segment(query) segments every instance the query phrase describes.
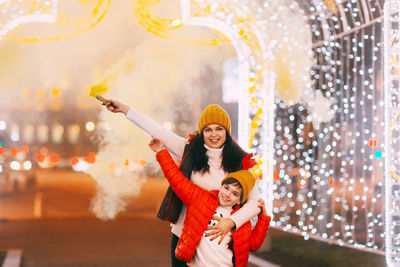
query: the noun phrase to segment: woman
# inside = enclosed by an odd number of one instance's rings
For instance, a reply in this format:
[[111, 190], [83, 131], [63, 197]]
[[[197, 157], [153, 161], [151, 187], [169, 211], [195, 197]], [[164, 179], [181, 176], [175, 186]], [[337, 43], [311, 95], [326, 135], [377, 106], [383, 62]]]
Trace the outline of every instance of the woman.
[[[217, 105], [209, 105], [202, 113], [198, 122], [198, 130], [193, 137], [189, 141], [166, 129], [152, 119], [120, 102], [114, 100], [110, 100], [106, 107], [112, 112], [125, 114], [127, 118], [154, 138], [162, 140], [169, 152], [179, 159], [182, 159], [183, 173], [194, 183], [206, 190], [217, 190], [220, 186], [222, 178], [228, 173], [242, 169], [242, 160], [247, 154], [236, 143], [232, 138], [230, 134], [231, 128], [230, 119], [226, 111]], [[220, 243], [227, 233], [234, 229], [238, 228], [258, 214], [259, 210], [258, 205], [258, 191], [255, 186], [250, 193], [246, 204], [229, 218], [221, 218], [218, 224], [209, 228], [210, 231], [207, 236], [212, 236], [211, 240], [218, 238]], [[177, 221], [172, 224], [171, 254], [172, 266], [187, 266], [186, 263], [175, 258], [175, 249], [182, 231], [183, 223], [186, 216], [186, 208], [184, 205]]]

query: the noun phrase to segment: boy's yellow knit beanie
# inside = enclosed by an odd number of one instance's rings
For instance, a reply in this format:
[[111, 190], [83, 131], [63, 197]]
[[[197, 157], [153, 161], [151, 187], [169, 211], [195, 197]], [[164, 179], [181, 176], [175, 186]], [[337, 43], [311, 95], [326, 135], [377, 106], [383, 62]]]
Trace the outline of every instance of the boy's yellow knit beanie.
[[250, 171], [246, 170], [242, 170], [230, 173], [222, 180], [221, 184], [223, 184], [223, 182], [229, 178], [233, 178], [237, 180], [240, 184], [242, 186], [242, 190], [243, 194], [242, 195], [242, 199], [241, 203], [243, 203], [247, 200], [249, 192], [251, 191], [255, 184], [255, 178]]
[[227, 130], [230, 135], [231, 131], [231, 124], [229, 116], [225, 110], [218, 105], [214, 104], [207, 107], [202, 113], [198, 122], [198, 129], [200, 134], [206, 126], [210, 124], [217, 124], [221, 125]]

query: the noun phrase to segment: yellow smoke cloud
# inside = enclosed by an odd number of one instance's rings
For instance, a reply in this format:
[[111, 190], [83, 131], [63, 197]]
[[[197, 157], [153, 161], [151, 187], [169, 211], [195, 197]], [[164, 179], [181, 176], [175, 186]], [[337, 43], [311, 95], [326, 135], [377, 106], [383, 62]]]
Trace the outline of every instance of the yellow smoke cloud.
[[109, 70], [101, 81], [90, 88], [90, 95], [91, 97], [95, 97], [98, 95], [103, 95], [108, 91], [109, 87], [113, 82], [114, 84], [116, 80], [121, 74], [130, 70], [135, 62], [135, 56], [133, 50], [128, 50], [113, 67]]
[[99, 95], [104, 95], [108, 90], [108, 86], [104, 84], [97, 84], [93, 86], [90, 89], [90, 95], [91, 97], [95, 97]]
[[[221, 70], [223, 60], [230, 56], [233, 50], [226, 47], [194, 47], [187, 45], [159, 39], [155, 39], [146, 42], [127, 52], [121, 58], [107, 73], [101, 82], [92, 87], [91, 94], [104, 93], [106, 98], [118, 100], [156, 120], [161, 124], [173, 121], [175, 110], [182, 108], [173, 105], [175, 95], [186, 95], [192, 97], [186, 100], [190, 102], [196, 100], [196, 91], [204, 90], [204, 84], [198, 81], [197, 85], [193, 85], [193, 81], [198, 73], [205, 66]], [[156, 165], [154, 153], [149, 149], [147, 145], [151, 137], [133, 124], [120, 114], [114, 114], [103, 108], [99, 114], [99, 121], [97, 129], [101, 142], [100, 150], [97, 155], [95, 164], [91, 164], [87, 172], [97, 181], [98, 191], [92, 202], [91, 210], [101, 219], [111, 219], [124, 209], [131, 196], [139, 194], [141, 185], [145, 179], [140, 173], [134, 172], [124, 167], [126, 159], [139, 158]], [[196, 129], [194, 121], [192, 130]]]

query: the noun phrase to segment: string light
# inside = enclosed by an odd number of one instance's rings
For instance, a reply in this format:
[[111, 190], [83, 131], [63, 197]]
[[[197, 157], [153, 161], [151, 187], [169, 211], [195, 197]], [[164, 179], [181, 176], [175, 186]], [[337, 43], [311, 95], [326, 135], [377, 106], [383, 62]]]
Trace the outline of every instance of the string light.
[[[56, 41], [76, 36], [92, 29], [97, 26], [107, 13], [111, 4], [111, 0], [95, 0], [87, 1], [78, 0], [79, 3], [86, 6], [94, 6], [86, 16], [67, 15], [61, 12], [57, 5], [57, 0], [16, 1], [7, 0], [3, 4], [1, 9], [2, 13], [9, 17], [6, 21], [5, 25], [0, 25], [0, 38], [12, 39], [16, 41], [28, 43], [35, 43]], [[15, 31], [10, 31], [17, 27], [32, 22], [47, 22], [59, 28], [58, 32], [62, 31], [66, 32], [59, 35], [27, 36], [17, 35]]]
[[22, 24], [33, 22], [55, 22], [57, 14], [57, 1], [43, 0], [39, 0], [32, 2], [27, 3], [27, 1], [16, 1], [6, 0], [1, 2], [2, 6], [1, 11], [6, 17], [0, 25], [0, 38], [5, 35], [11, 30], [17, 27]]
[[[275, 153], [276, 164], [275, 170], [282, 179], [275, 179], [273, 188], [286, 193], [274, 194], [274, 207], [286, 207], [282, 209], [273, 209], [275, 217], [275, 226], [287, 231], [301, 234], [306, 238], [327, 239], [332, 243], [380, 254], [384, 254], [384, 227], [383, 207], [384, 201], [382, 176], [384, 169], [384, 137], [384, 96], [383, 92], [380, 59], [383, 52], [382, 47], [381, 20], [382, 15], [379, 2], [365, 1], [362, 8], [359, 1], [314, 1], [314, 5], [309, 8], [309, 20], [313, 41], [313, 53], [317, 61], [311, 73], [314, 82], [313, 87], [324, 96], [335, 99], [333, 108], [335, 114], [332, 120], [318, 125], [311, 119], [310, 110], [300, 105], [289, 105], [278, 100], [276, 104]], [[310, 174], [306, 178], [298, 170], [309, 170]], [[392, 130], [396, 132], [396, 125], [392, 119]]]
[[[162, 1], [144, 0], [132, 0], [131, 2], [133, 13], [138, 21], [142, 26], [146, 30], [151, 33], [159, 37], [163, 38], [177, 41], [194, 45], [207, 46], [217, 46], [230, 41], [220, 33], [216, 31], [216, 37], [212, 38], [199, 38], [187, 37], [176, 33], [176, 30], [181, 28], [184, 24], [181, 17], [171, 19], [158, 17], [155, 13], [151, 11], [151, 7], [156, 5]], [[181, 1], [182, 5], [182, 9], [185, 9], [187, 5], [186, 1]], [[210, 9], [207, 5], [205, 8]]]

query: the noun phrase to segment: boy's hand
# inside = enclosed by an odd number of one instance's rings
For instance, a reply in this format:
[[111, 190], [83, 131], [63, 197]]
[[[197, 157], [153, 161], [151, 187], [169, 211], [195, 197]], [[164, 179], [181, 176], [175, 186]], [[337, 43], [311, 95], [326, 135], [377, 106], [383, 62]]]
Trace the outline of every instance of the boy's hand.
[[164, 143], [160, 140], [155, 138], [150, 141], [148, 146], [155, 152], [157, 153], [163, 149], [165, 148], [164, 145]]
[[267, 214], [264, 200], [260, 198], [259, 200], [258, 198], [258, 207], [261, 209], [260, 214], [262, 214], [266, 216], [267, 216]]

